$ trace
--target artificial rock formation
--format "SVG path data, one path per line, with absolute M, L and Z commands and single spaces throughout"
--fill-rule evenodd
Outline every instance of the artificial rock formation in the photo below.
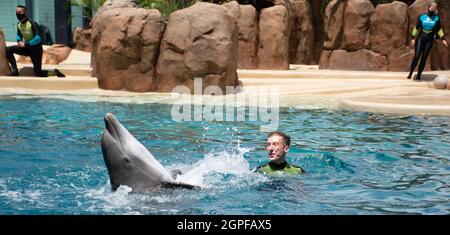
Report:
M 83 29 L 79 27 L 76 27 L 73 33 L 73 49 L 81 50 L 82 51 L 91 52 L 92 50 L 92 29 Z
M 251 5 L 240 5 L 240 11 L 238 20 L 239 34 L 239 38 L 238 61 L 238 68 L 248 69 L 252 69 L 256 68 L 257 64 L 257 60 L 258 38 L 258 22 L 256 9 Z
M 410 34 L 408 27 L 410 20 L 411 11 L 405 3 L 398 1 L 386 4 L 378 4 L 374 11 L 370 0 L 349 0 L 344 2 L 337 0 L 333 0 L 327 7 L 325 13 L 325 38 L 324 49 L 319 64 L 319 68 L 330 69 L 357 70 L 378 70 L 401 71 L 408 71 L 412 59 L 414 55 L 414 48 L 409 43 L 408 34 Z M 426 65 L 426 70 L 429 70 L 430 66 Z
M 6 50 L 5 52 L 6 46 L 4 34 L 1 30 L 0 32 L 0 76 L 6 75 L 10 73 L 11 72 L 10 69 L 8 62 L 6 58 Z
M 164 25 L 162 16 L 158 10 L 127 7 L 113 8 L 105 10 L 95 16 L 92 35 L 93 47 L 92 55 L 93 75 L 97 77 L 98 81 L 99 87 L 103 89 L 135 91 L 138 92 L 151 91 L 155 91 L 155 68 L 161 37 L 164 30 Z
M 450 48 L 445 47 L 439 39 L 435 43 L 431 53 L 430 59 L 431 63 L 431 69 L 436 70 L 450 70 Z M 441 20 L 441 24 L 444 32 L 446 36 L 446 40 L 450 43 L 450 2 L 447 0 L 437 0 L 439 15 Z M 449 84 L 450 87 L 450 81 Z
M 43 57 L 43 62 L 44 60 L 44 56 L 47 55 L 47 59 L 49 64 L 58 64 L 66 60 L 69 56 L 71 52 L 71 48 L 68 47 L 63 45 L 64 44 L 55 44 L 45 50 Z
M 379 4 L 371 18 L 371 32 L 370 41 L 372 50 L 388 57 L 389 64 L 389 71 L 408 71 L 412 59 L 414 55 L 414 50 L 412 46 L 408 44 L 408 5 L 402 2 L 396 1 L 389 4 Z M 426 69 L 429 70 L 429 64 Z
M 392 52 L 389 53 L 387 57 L 389 62 L 388 70 L 391 71 L 406 71 L 408 70 L 414 55 L 414 49 L 405 47 L 401 47 Z
M 351 52 L 344 50 L 325 51 L 322 53 L 321 62 L 320 60 L 321 69 L 331 69 L 354 70 L 379 71 L 388 69 L 388 62 L 386 57 L 372 51 L 365 49 L 360 50 Z
M 374 11 L 372 3 L 368 0 L 333 0 L 327 6 L 325 10 L 324 21 L 325 38 L 324 47 L 319 64 L 319 68 L 324 69 L 364 70 L 387 69 L 387 58 L 377 53 L 367 50 L 369 46 L 369 39 L 370 17 Z M 354 62 L 351 60 L 359 60 Z
M 291 29 L 290 43 L 289 47 L 290 51 L 290 63 L 299 64 L 317 64 L 316 57 L 317 59 L 315 45 L 316 36 L 314 26 L 314 21 L 312 8 L 309 0 L 299 0 L 297 1 L 293 1 L 294 16 L 294 20 Z
M 202 78 L 202 87 L 213 85 L 220 87 L 225 93 L 225 87 L 238 85 L 237 71 L 238 27 L 235 17 L 223 6 L 209 3 L 197 2 L 193 6 L 173 12 L 170 16 L 168 24 L 161 43 L 160 52 L 157 65 L 157 79 L 156 90 L 168 92 L 178 85 L 185 85 L 194 93 L 194 78 Z
M 272 7 L 262 9 L 260 14 L 259 27 L 258 60 L 258 68 L 263 69 L 289 69 L 289 40 L 291 31 L 290 17 L 288 8 L 282 5 L 277 5 Z
M 258 18 L 256 8 L 252 5 L 239 5 L 236 1 L 232 1 L 222 5 L 227 9 L 230 14 L 234 16 L 237 21 L 238 25 L 239 36 L 238 59 L 238 68 L 243 69 L 255 69 L 257 66 L 257 58 L 258 28 Z
M 256 0 L 253 5 L 240 5 L 236 2 L 230 2 L 221 6 L 204 3 L 199 3 L 189 8 L 177 11 L 172 14 L 166 28 L 161 16 L 132 16 L 127 9 L 132 9 L 135 15 L 139 15 L 146 10 L 135 8 L 137 1 L 125 0 L 108 0 L 94 21 L 93 38 L 94 43 L 92 56 L 94 74 L 98 73 L 100 87 L 107 89 L 118 89 L 134 91 L 170 91 L 175 85 L 186 85 L 192 89 L 193 77 L 202 77 L 205 85 L 217 85 L 224 90 L 224 86 L 238 84 L 236 68 L 251 69 L 288 69 L 290 63 L 303 64 L 313 64 L 319 62 L 319 67 L 330 69 L 407 71 L 415 50 L 409 43 L 412 27 L 416 22 L 418 15 L 426 11 L 426 5 L 432 0 L 418 0 L 408 8 L 406 4 L 398 1 L 387 4 L 379 4 L 375 9 L 369 0 L 334 0 L 329 3 L 323 17 L 320 8 L 322 0 Z M 437 41 L 430 56 L 431 66 L 427 65 L 426 69 L 449 69 L 450 51 Z M 446 34 L 450 31 L 450 4 L 443 0 L 437 0 L 439 13 Z M 95 22 L 103 15 L 115 10 L 114 14 L 103 17 L 104 23 Z M 110 35 L 102 37 L 99 28 L 104 33 L 111 31 Z M 145 28 L 153 25 L 150 33 Z
M 100 15 L 104 12 L 102 11 L 110 10 L 116 8 L 133 8 L 137 7 L 137 0 L 106 0 L 96 13 L 96 15 Z
M 370 18 L 373 12 L 374 12 L 374 8 L 371 2 L 367 0 L 348 0 L 346 5 L 344 14 L 343 33 L 343 48 L 346 50 L 351 51 L 363 49 L 368 48 L 369 42 L 369 32 Z
M 318 64 L 323 49 L 324 39 L 324 25 L 323 16 L 321 8 L 323 0 L 313 0 L 309 2 L 312 9 L 314 30 L 314 53 L 315 61 L 310 63 L 312 64 Z
M 67 47 L 62 44 L 55 44 L 43 51 L 42 60 L 42 64 L 50 64 L 54 65 L 59 64 L 67 59 L 71 52 L 71 48 Z M 32 62 L 30 57 L 28 56 L 19 56 L 18 60 L 16 61 L 19 63 L 26 63 L 31 64 Z
M 375 11 L 371 18 L 370 31 L 370 37 L 371 49 L 376 52 L 386 55 L 398 48 L 403 47 L 407 44 L 408 24 L 408 17 L 407 13 L 408 5 L 402 2 L 396 1 L 390 4 L 381 4 L 377 6 Z
M 238 68 L 245 69 L 287 69 L 290 64 L 317 64 L 321 53 L 323 41 L 323 27 L 321 11 L 314 11 L 314 6 L 320 7 L 320 1 L 302 0 L 257 0 L 251 5 L 239 5 L 235 0 L 224 4 L 230 14 L 238 20 L 239 34 Z M 286 37 L 289 44 L 286 46 Z M 279 46 L 276 49 L 272 44 Z M 284 51 L 287 46 L 288 52 Z M 289 61 L 285 61 L 287 57 Z
M 238 2 L 234 1 L 230 1 L 223 4 L 221 5 L 226 9 L 229 14 L 233 16 L 236 20 L 238 20 L 240 16 L 240 4 Z
M 326 7 L 323 18 L 323 33 L 314 33 L 314 40 L 316 44 L 312 50 L 307 46 L 296 46 L 299 44 L 290 44 L 290 62 L 308 64 L 309 59 L 299 61 L 297 58 L 309 58 L 308 53 L 312 51 L 321 51 L 317 44 L 323 41 L 324 57 L 320 59 L 319 67 L 326 67 L 322 63 L 330 64 L 326 60 L 334 57 L 327 56 L 334 50 L 344 50 L 352 52 L 364 49 L 369 50 L 380 56 L 386 57 L 389 66 L 377 66 L 382 69 L 386 68 L 390 71 L 408 71 L 412 59 L 414 55 L 414 46 L 410 44 L 412 30 L 420 14 L 426 13 L 428 4 L 435 0 L 417 0 L 410 6 L 400 1 L 396 1 L 386 4 L 378 4 L 375 10 L 370 0 L 332 0 Z M 425 70 L 450 69 L 450 48 L 445 48 L 440 40 L 436 40 Z M 292 28 L 291 37 L 297 37 L 297 35 L 310 35 L 306 29 L 300 33 L 299 15 L 306 16 L 311 19 L 317 19 L 321 1 L 293 1 L 294 6 L 307 3 L 312 7 L 313 16 L 309 17 L 308 11 L 302 6 L 303 13 L 296 15 L 296 20 Z M 436 0 L 439 14 L 445 35 L 450 33 L 450 2 L 446 0 Z M 314 29 L 321 31 L 320 24 L 313 20 Z M 345 69 L 352 69 L 353 65 L 349 63 Z M 275 6 L 280 1 L 274 1 Z
M 345 4 L 345 0 L 332 0 L 327 6 L 325 11 L 324 20 L 325 40 L 323 46 L 325 50 L 331 50 L 338 49 L 341 47 L 343 35 L 343 20 Z
M 102 11 L 96 15 L 93 22 L 92 41 L 92 56 L 93 76 L 97 77 L 100 88 L 105 89 L 133 91 L 137 92 L 156 91 L 169 92 L 178 85 L 185 85 L 194 93 L 194 78 L 203 78 L 202 87 L 215 85 L 225 91 L 227 86 L 238 86 L 237 69 L 238 33 L 238 25 L 236 20 L 240 11 L 238 5 L 229 4 L 231 8 L 209 3 L 197 3 L 192 6 L 172 13 L 166 26 L 159 11 L 153 9 L 149 10 L 133 7 L 133 4 L 122 7 L 102 7 Z

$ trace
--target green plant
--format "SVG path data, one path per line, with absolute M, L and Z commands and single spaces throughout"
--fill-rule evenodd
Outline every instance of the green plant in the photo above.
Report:
M 322 0 L 321 9 L 322 13 L 324 13 L 327 6 L 332 0 Z
M 138 0 L 137 2 L 140 7 L 148 9 L 158 9 L 161 13 L 161 14 L 167 18 L 171 13 L 177 10 L 189 7 L 190 6 L 201 0 Z M 70 6 L 74 6 L 79 7 L 83 9 L 83 16 L 88 25 L 92 19 L 94 14 L 98 9 L 107 0 L 70 0 Z M 205 2 L 209 2 L 217 4 L 223 4 L 232 0 L 202 0 Z
M 139 0 L 138 3 L 140 7 L 150 9 L 158 9 L 161 13 L 163 16 L 168 17 L 174 11 L 188 7 L 192 5 L 197 1 L 195 0 Z
M 83 9 L 83 17 L 85 24 L 86 25 L 90 25 L 90 23 L 94 15 L 93 14 L 103 5 L 106 0 L 71 0 L 68 7 L 75 6 L 73 7 L 78 7 Z M 72 14 L 69 19 L 70 21 L 72 17 L 73 18 Z

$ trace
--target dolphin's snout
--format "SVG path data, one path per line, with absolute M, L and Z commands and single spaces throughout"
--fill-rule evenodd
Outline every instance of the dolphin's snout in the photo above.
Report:
M 115 118 L 115 116 L 111 113 L 106 113 L 104 117 L 106 123 L 106 121 L 112 121 L 110 120 Z
M 106 113 L 104 117 L 104 120 L 106 129 L 112 136 L 117 137 L 116 129 L 115 129 L 114 125 L 114 121 L 116 120 L 115 116 L 111 113 Z

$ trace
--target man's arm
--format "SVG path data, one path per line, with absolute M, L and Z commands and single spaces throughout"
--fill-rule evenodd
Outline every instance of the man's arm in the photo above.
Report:
M 23 43 L 23 36 L 19 28 L 19 25 L 17 25 L 17 29 L 16 40 L 19 46 L 20 47 L 24 47 L 25 45 Z
M 422 15 L 420 15 L 412 32 L 412 36 L 415 38 L 418 34 L 419 31 L 422 27 L 422 21 L 420 19 Z
M 17 31 L 16 38 L 17 42 L 22 41 L 23 37 L 19 29 L 17 29 Z
M 421 30 L 422 26 L 422 22 L 420 18 L 421 18 L 422 15 L 421 14 L 418 18 L 416 25 L 413 30 L 412 33 L 413 39 L 411 41 L 412 45 L 416 44 L 415 43 L 415 39 L 418 34 L 419 30 Z
M 445 46 L 448 47 L 447 43 L 445 39 L 445 35 L 442 28 L 440 19 L 439 19 L 436 24 L 436 29 L 438 37 L 440 38 Z
M 435 33 L 438 35 L 439 39 L 444 40 L 444 38 L 445 36 L 441 26 L 441 22 L 439 18 L 437 22 L 436 21 L 435 29 Z
M 30 21 L 30 22 L 32 26 L 32 30 L 34 35 L 33 39 L 28 42 L 29 45 L 32 46 L 42 43 L 42 40 L 40 36 L 39 35 L 39 30 L 37 25 L 34 21 Z

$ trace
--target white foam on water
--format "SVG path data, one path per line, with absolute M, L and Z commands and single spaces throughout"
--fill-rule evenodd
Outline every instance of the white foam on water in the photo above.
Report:
M 232 153 L 224 151 L 206 154 L 203 159 L 191 166 L 183 166 L 183 174 L 178 176 L 175 180 L 190 184 L 197 185 L 208 188 L 219 188 L 234 187 L 254 185 L 268 180 L 265 176 L 251 171 L 248 162 L 243 155 L 251 149 L 240 148 L 239 145 L 236 149 L 238 153 Z
M 23 199 L 21 193 L 14 191 L 9 191 L 4 189 L 0 191 L 0 198 L 3 197 L 10 200 L 15 202 L 19 202 L 23 201 Z
M 0 179 L 0 200 L 1 200 L 5 202 L 24 203 L 28 203 L 36 205 L 41 207 L 50 206 L 49 202 L 48 201 L 44 199 L 45 195 L 44 191 L 37 189 L 19 189 L 15 190 L 9 189 L 4 179 Z
M 204 158 L 193 165 L 182 165 L 180 164 L 167 167 L 170 169 L 180 169 L 185 173 L 177 177 L 176 180 L 182 182 L 202 186 L 204 189 L 209 188 L 204 194 L 202 190 L 193 193 L 166 191 L 156 191 L 143 194 L 133 194 L 131 188 L 127 186 L 120 186 L 117 190 L 113 192 L 109 181 L 103 186 L 99 188 L 91 189 L 86 190 L 81 197 L 89 198 L 88 202 L 83 202 L 83 206 L 89 212 L 100 213 L 98 212 L 111 213 L 130 214 L 153 213 L 167 213 L 171 214 L 179 212 L 176 208 L 166 209 L 170 205 L 184 204 L 188 201 L 195 201 L 206 194 L 217 193 L 217 189 L 246 187 L 268 181 L 268 178 L 260 174 L 251 171 L 248 161 L 244 158 L 244 154 L 252 150 L 240 147 L 238 142 L 237 147 L 230 151 L 223 151 L 206 154 Z
M 150 192 L 142 194 L 132 194 L 132 188 L 122 185 L 118 187 L 116 191 L 112 191 L 109 180 L 105 185 L 99 188 L 86 190 L 83 196 L 77 198 L 86 197 L 90 199 L 89 201 L 83 203 L 87 208 L 85 209 L 89 212 L 97 213 L 102 212 L 107 213 L 131 215 L 139 215 L 145 213 L 159 213 L 163 211 L 158 205 L 166 203 L 171 203 L 171 204 L 184 201 L 183 195 L 170 195 L 163 192 Z M 178 211 L 173 209 L 166 212 L 175 213 Z
M 128 212 L 132 212 L 134 213 L 130 205 L 132 205 L 132 198 L 128 195 L 133 190 L 127 186 L 122 186 L 118 187 L 116 191 L 112 192 L 110 182 L 109 184 L 109 180 L 105 185 L 99 188 L 95 189 L 88 189 L 84 194 L 84 196 L 90 198 L 95 199 L 95 203 L 87 208 L 88 211 L 98 213 L 99 211 L 103 211 L 108 213 L 115 212 L 119 209 L 123 209 Z M 97 202 L 100 201 L 100 203 Z

